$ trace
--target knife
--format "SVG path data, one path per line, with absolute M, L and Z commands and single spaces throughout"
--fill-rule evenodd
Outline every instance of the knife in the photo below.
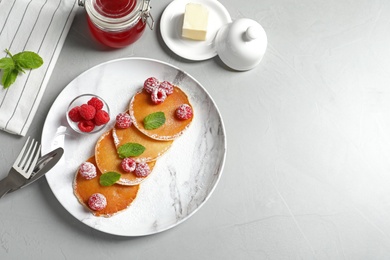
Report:
M 43 176 L 53 167 L 54 167 L 61 158 L 64 152 L 63 148 L 60 147 L 39 158 L 37 163 L 33 171 L 32 177 L 31 177 L 25 181 L 22 185 L 9 191 L 8 193 L 10 193 L 14 191 L 24 187 L 34 182 Z

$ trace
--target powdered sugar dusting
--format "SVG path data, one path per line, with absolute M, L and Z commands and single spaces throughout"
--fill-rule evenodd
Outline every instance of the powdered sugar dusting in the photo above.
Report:
M 117 148 L 120 144 L 120 141 L 116 132 L 115 126 L 113 129 L 112 127 L 112 135 L 114 142 L 114 143 Z
M 132 180 L 127 179 L 123 178 L 121 178 L 115 183 L 127 186 L 132 186 L 137 185 L 141 183 L 146 179 L 144 178 L 136 178 Z

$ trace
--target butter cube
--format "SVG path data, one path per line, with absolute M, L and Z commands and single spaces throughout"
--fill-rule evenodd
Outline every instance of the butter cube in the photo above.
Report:
M 184 19 L 183 23 L 182 32 L 182 37 L 194 40 L 204 41 L 206 39 L 208 20 L 208 9 L 204 6 L 200 4 L 194 3 L 188 3 L 185 7 Z

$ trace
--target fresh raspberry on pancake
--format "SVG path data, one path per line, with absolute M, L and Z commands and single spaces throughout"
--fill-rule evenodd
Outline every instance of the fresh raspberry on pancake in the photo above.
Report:
M 154 89 L 158 88 L 159 84 L 160 84 L 158 80 L 154 77 L 149 77 L 149 78 L 145 80 L 144 85 L 144 89 L 147 93 L 151 94 L 152 93 Z
M 97 175 L 97 173 L 95 165 L 89 162 L 84 162 L 80 165 L 79 170 L 79 172 L 82 177 L 88 180 L 95 178 Z
M 192 118 L 193 114 L 192 107 L 187 104 L 182 104 L 176 109 L 175 113 L 177 118 L 181 120 L 186 120 Z
M 173 88 L 174 90 L 172 83 L 171 83 L 167 81 L 164 81 L 160 83 L 159 88 L 165 89 L 163 90 L 165 91 L 167 95 L 171 95 L 173 92 Z
M 121 166 L 124 171 L 128 173 L 132 172 L 136 169 L 136 165 L 137 165 L 134 159 L 128 158 L 124 158 L 121 163 Z
M 147 163 L 143 162 L 141 163 L 137 163 L 137 165 L 135 169 L 134 174 L 138 177 L 145 177 L 149 175 L 151 171 L 149 165 Z
M 160 104 L 166 100 L 167 95 L 164 89 L 162 88 L 158 88 L 154 89 L 151 95 L 151 99 L 154 104 Z
M 132 124 L 130 115 L 126 113 L 119 113 L 116 117 L 116 127 L 122 129 L 129 128 L 131 125 Z
M 104 209 L 107 205 L 107 200 L 105 196 L 103 194 L 99 193 L 92 194 L 88 201 L 88 206 L 93 210 L 98 211 Z

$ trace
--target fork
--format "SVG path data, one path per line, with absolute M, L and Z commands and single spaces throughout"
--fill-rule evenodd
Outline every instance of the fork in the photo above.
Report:
M 2 198 L 7 192 L 20 186 L 28 179 L 29 179 L 38 160 L 40 153 L 41 146 L 38 142 L 33 139 L 31 141 L 29 136 L 23 147 L 12 167 L 6 177 L 0 181 L 0 198 Z

